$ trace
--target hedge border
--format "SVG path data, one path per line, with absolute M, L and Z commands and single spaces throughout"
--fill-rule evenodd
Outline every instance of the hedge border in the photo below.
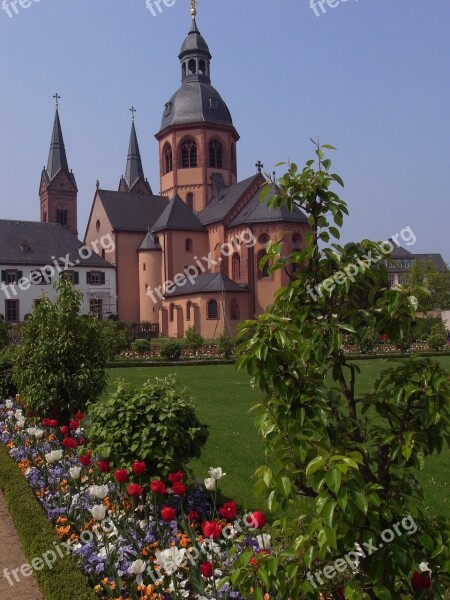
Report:
M 28 562 L 46 552 L 54 549 L 54 542 L 61 543 L 52 526 L 24 476 L 4 446 L 0 444 L 0 489 L 4 492 L 5 501 L 20 539 L 23 551 Z M 97 596 L 78 567 L 74 558 L 70 555 L 63 558 L 58 557 L 51 570 L 46 567 L 42 570 L 32 572 L 45 600 L 66 600 L 71 597 L 80 600 L 99 600 Z

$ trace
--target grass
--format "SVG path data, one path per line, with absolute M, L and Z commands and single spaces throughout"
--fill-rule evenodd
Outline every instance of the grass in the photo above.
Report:
M 119 377 L 139 385 L 149 378 L 166 376 L 172 373 L 176 373 L 178 381 L 189 389 L 201 420 L 210 427 L 210 435 L 201 458 L 190 463 L 195 475 L 201 479 L 205 477 L 210 466 L 221 466 L 228 474 L 221 483 L 223 493 L 239 502 L 244 508 L 254 508 L 261 505 L 261 499 L 253 494 L 252 477 L 255 471 L 264 461 L 264 449 L 254 427 L 253 417 L 248 411 L 261 397 L 259 391 L 251 389 L 247 373 L 236 372 L 233 365 L 206 366 L 117 368 L 110 371 L 109 389 L 114 388 L 114 381 Z M 446 447 L 441 455 L 430 457 L 420 477 L 426 493 L 425 507 L 431 512 L 450 515 L 450 508 L 447 501 L 449 489 L 448 467 L 450 456 L 450 450 Z M 369 391 L 373 383 L 382 370 L 394 365 L 398 361 L 394 359 L 358 360 L 363 376 L 358 377 L 357 392 L 361 393 Z M 450 356 L 436 358 L 444 367 L 450 370 Z

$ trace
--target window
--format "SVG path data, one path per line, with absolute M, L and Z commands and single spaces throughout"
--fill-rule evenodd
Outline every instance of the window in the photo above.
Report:
M 260 235 L 258 239 L 258 242 L 262 244 L 267 244 L 269 241 L 269 235 L 266 233 L 264 233 Z
M 189 238 L 185 240 L 185 251 L 191 253 L 193 252 L 193 243 L 191 239 Z
M 389 275 L 388 278 L 388 283 L 389 287 L 393 287 L 395 284 L 395 277 L 393 275 Z
M 5 300 L 5 321 L 12 323 L 17 323 L 19 320 L 19 300 Z
M 164 146 L 163 151 L 163 168 L 164 174 L 166 174 L 173 171 L 173 161 L 172 148 L 170 144 L 166 143 Z
M 409 283 L 409 277 L 407 276 L 402 276 L 400 275 L 398 279 L 398 283 L 401 285 L 408 285 Z
M 101 225 L 100 220 L 97 220 L 96 223 L 96 231 L 99 232 L 100 230 Z
M 191 75 L 195 75 L 196 73 L 196 62 L 194 59 L 190 59 L 188 63 L 188 74 Z
M 105 259 L 106 255 L 105 249 L 102 249 L 101 255 L 102 259 L 106 260 Z
M 172 104 L 171 102 L 167 102 L 165 105 L 165 107 L 164 116 L 166 117 L 170 115 L 172 108 Z M 184 68 L 185 70 L 185 67 Z
M 209 162 L 211 168 L 215 168 L 222 169 L 223 167 L 223 147 L 220 141 L 216 140 L 212 140 L 209 145 Z
M 45 210 L 43 213 L 43 222 L 47 222 L 47 213 Z
M 68 211 L 65 209 L 57 209 L 57 223 L 58 223 L 63 226 L 67 226 L 68 218 Z
M 145 273 L 146 269 L 146 263 L 143 263 L 142 268 L 142 269 Z
M 17 270 L 15 270 L 9 269 L 11 270 L 7 270 L 1 271 L 1 280 L 5 282 L 7 284 L 17 284 L 22 277 L 22 272 Z
M 239 318 L 239 307 L 238 303 L 236 299 L 232 299 L 230 307 L 230 318 L 233 320 L 238 320 Z
M 261 279 L 270 277 L 268 269 L 269 269 L 269 261 L 265 262 L 265 263 L 261 268 L 261 260 L 266 256 L 266 252 L 264 251 L 260 251 L 257 256 L 258 272 L 258 278 Z
M 210 98 L 209 103 L 210 101 L 210 108 L 213 110 L 218 110 L 219 108 L 219 100 L 216 98 Z
M 186 320 L 189 321 L 191 320 L 191 312 L 192 304 L 189 300 L 189 302 L 187 302 L 186 311 Z
M 209 319 L 213 319 L 217 320 L 218 318 L 218 305 L 216 300 L 212 299 L 208 301 L 207 306 L 207 318 Z
M 232 279 L 237 282 L 240 278 L 240 257 L 238 253 L 234 253 L 232 259 Z
M 182 144 L 181 149 L 181 164 L 182 168 L 193 168 L 197 167 L 197 146 L 194 140 L 188 139 Z
M 206 75 L 206 65 L 205 60 L 201 59 L 199 62 L 199 74 L 202 75 Z
M 34 302 L 34 308 L 38 308 L 37 307 L 42 301 L 42 299 L 35 299 Z
M 175 306 L 172 302 L 170 305 L 169 312 L 169 318 L 172 323 L 174 320 L 174 316 Z
M 292 242 L 295 244 L 299 243 L 301 240 L 301 235 L 298 233 L 296 233 L 292 235 Z
M 105 283 L 105 274 L 104 272 L 96 271 L 86 272 L 86 281 L 88 285 L 104 285 Z
M 235 145 L 233 142 L 231 145 L 231 164 L 233 173 L 237 174 L 236 173 L 237 170 L 236 159 Z
M 21 242 L 20 247 L 21 251 L 24 252 L 30 252 L 30 246 L 28 242 L 28 241 L 25 240 Z
M 62 278 L 70 280 L 71 282 L 75 285 L 79 284 L 79 273 L 75 271 L 71 271 L 67 270 L 69 271 L 63 271 L 60 276 Z
M 193 193 L 188 193 L 186 199 L 187 206 L 192 210 L 194 209 L 194 197 Z
M 103 315 L 103 300 L 101 299 L 90 299 L 90 311 L 92 315 L 100 319 L 102 319 Z

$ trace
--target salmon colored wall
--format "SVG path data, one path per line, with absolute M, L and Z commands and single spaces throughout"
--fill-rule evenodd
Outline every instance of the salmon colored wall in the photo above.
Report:
M 198 266 L 194 257 L 198 258 L 206 270 L 208 261 L 202 260 L 208 253 L 208 236 L 207 232 L 195 231 L 181 231 L 175 230 L 165 233 L 166 246 L 166 250 L 168 258 L 167 265 L 167 279 L 173 280 L 173 276 L 183 272 L 186 267 L 195 266 L 200 274 L 202 273 L 201 267 Z M 186 239 L 192 240 L 192 251 L 186 251 Z
M 157 324 L 159 323 L 159 314 L 162 301 L 155 289 L 162 284 L 162 252 L 157 250 L 139 251 L 139 287 L 140 309 L 140 321 L 146 321 Z M 147 294 L 147 291 L 152 293 Z
M 116 235 L 116 245 L 117 265 L 118 307 L 119 317 L 123 322 L 140 321 L 139 273 L 138 248 L 143 239 L 143 233 L 118 232 Z
M 92 212 L 88 223 L 84 243 L 89 244 L 97 240 L 100 240 L 102 236 L 111 235 L 115 246 L 117 246 L 116 238 L 116 234 L 112 232 L 112 228 L 103 206 L 96 193 L 96 195 L 94 199 Z M 117 265 L 116 252 L 116 248 L 111 252 L 105 253 L 105 260 L 113 265 Z M 100 229 L 97 231 L 96 225 L 98 220 L 100 223 Z M 101 249 L 100 243 L 97 248 Z

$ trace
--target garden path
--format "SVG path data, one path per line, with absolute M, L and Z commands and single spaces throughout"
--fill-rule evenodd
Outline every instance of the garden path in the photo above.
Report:
M 3 495 L 0 490 L 0 600 L 23 600 L 24 597 L 28 600 L 45 600 L 42 594 L 39 590 L 33 576 L 24 577 L 20 571 L 17 574 L 20 580 L 18 583 L 11 573 L 14 569 L 20 569 L 21 566 L 27 564 L 27 560 L 22 550 L 20 541 L 12 520 L 5 503 Z M 10 584 L 5 576 L 5 569 L 8 576 L 13 585 Z

